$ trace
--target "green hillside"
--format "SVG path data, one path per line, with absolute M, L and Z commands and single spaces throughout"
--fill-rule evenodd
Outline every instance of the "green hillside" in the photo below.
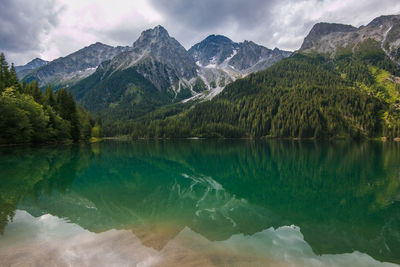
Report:
M 203 102 L 170 117 L 166 111 L 157 115 L 148 116 L 131 123 L 130 127 L 133 137 L 161 138 L 176 137 L 248 137 L 252 138 L 265 137 L 288 138 L 372 138 L 387 137 L 391 139 L 400 136 L 400 81 L 395 75 L 399 69 L 384 56 L 366 52 L 353 55 L 345 55 L 332 59 L 318 55 L 297 53 L 291 57 L 276 64 L 268 70 L 250 75 L 227 86 L 223 92 L 211 101 Z
M 102 117 L 105 122 L 124 121 L 137 118 L 146 114 L 163 105 L 170 103 L 172 98 L 167 92 L 159 92 L 156 87 L 140 74 L 134 68 L 130 68 L 120 71 L 110 72 L 106 72 L 99 68 L 94 74 L 79 82 L 71 88 L 71 91 L 78 101 L 80 101 L 84 107 L 94 113 L 101 113 Z

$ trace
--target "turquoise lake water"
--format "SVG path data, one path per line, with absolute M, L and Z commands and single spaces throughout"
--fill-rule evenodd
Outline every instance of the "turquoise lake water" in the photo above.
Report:
M 395 266 L 400 263 L 400 144 L 376 142 L 355 143 L 341 142 L 327 143 L 279 141 L 218 140 L 169 140 L 165 141 L 106 142 L 86 145 L 74 145 L 39 147 L 0 147 L 0 267 L 14 264 L 40 266 L 295 266 Z

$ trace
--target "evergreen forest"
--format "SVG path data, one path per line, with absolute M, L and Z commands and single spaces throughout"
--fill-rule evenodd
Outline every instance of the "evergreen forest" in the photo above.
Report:
M 51 86 L 46 87 L 44 91 L 38 85 L 36 81 L 27 84 L 18 80 L 14 66 L 8 64 L 3 53 L 0 56 L 0 144 L 36 143 L 57 142 L 71 140 L 75 141 L 88 140 L 92 135 L 99 127 L 92 118 L 89 112 L 76 103 L 71 93 L 63 87 L 54 93 Z
M 212 100 L 200 102 L 193 105 L 179 103 L 164 107 L 140 118 L 123 123 L 117 121 L 105 126 L 105 131 L 112 135 L 131 134 L 133 138 L 176 138 L 193 137 L 208 138 L 213 137 L 236 138 L 258 138 L 262 137 L 279 138 L 308 138 L 321 139 L 344 138 L 356 139 L 385 137 L 390 140 L 400 137 L 400 85 L 396 78 L 400 70 L 382 53 L 373 50 L 359 55 L 339 55 L 333 59 L 323 56 L 297 53 L 264 71 L 252 74 L 228 85 L 223 92 Z

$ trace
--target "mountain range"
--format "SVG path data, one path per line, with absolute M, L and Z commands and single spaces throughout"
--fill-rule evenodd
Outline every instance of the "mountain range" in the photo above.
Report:
M 161 126 L 169 118 L 190 119 L 191 128 L 195 127 L 194 122 L 225 124 L 222 128 L 233 127 L 235 134 L 250 136 L 311 136 L 317 132 L 317 126 L 305 126 L 289 132 L 282 130 L 288 125 L 274 124 L 280 108 L 287 98 L 281 99 L 286 93 L 295 94 L 302 90 L 315 90 L 320 86 L 323 97 L 334 97 L 324 91 L 330 88 L 346 88 L 345 99 L 353 92 L 359 93 L 371 101 L 381 101 L 383 120 L 375 123 L 375 130 L 367 131 L 371 124 L 362 126 L 365 118 L 353 125 L 360 117 L 356 115 L 342 114 L 337 108 L 342 105 L 330 103 L 337 114 L 333 116 L 333 111 L 313 111 L 320 122 L 327 135 L 340 135 L 346 132 L 359 133 L 363 135 L 382 135 L 387 126 L 396 133 L 397 111 L 400 107 L 399 99 L 400 15 L 378 17 L 365 26 L 357 27 L 333 23 L 316 23 L 299 49 L 293 53 L 276 48 L 272 50 L 250 41 L 237 43 L 222 35 L 211 35 L 187 50 L 161 26 L 144 31 L 131 47 L 113 47 L 98 43 L 82 49 L 68 56 L 49 62 L 37 62 L 43 65 L 36 68 L 27 66 L 17 67 L 19 75 L 25 70 L 30 73 L 23 78 L 28 81 L 35 79 L 42 85 L 68 86 L 76 99 L 92 112 L 100 112 L 108 122 L 115 122 L 160 120 Z M 211 110 L 224 115 L 227 101 L 237 106 L 253 105 L 251 110 L 245 114 L 229 111 L 231 120 L 226 121 L 223 115 L 216 118 L 207 113 Z M 260 98 L 267 97 L 266 102 L 274 100 L 269 106 L 252 99 L 256 91 Z M 297 99 L 301 111 L 309 101 L 317 101 L 313 99 Z M 335 119 L 337 129 L 330 131 L 326 122 Z M 269 95 L 279 87 L 279 96 Z M 296 118 L 287 124 L 296 124 L 301 118 Z M 367 105 L 356 112 L 366 112 Z M 240 119 L 244 119 L 243 125 L 236 124 Z M 121 132 L 131 132 L 130 126 Z M 208 114 L 201 114 L 200 107 Z M 203 100 L 212 100 L 200 105 Z M 199 135 L 191 131 L 188 135 Z M 271 116 L 270 121 L 262 119 Z
M 382 52 L 394 62 L 400 65 L 400 16 L 396 15 L 390 16 L 383 16 L 376 18 L 366 25 L 358 28 L 348 25 L 324 23 L 319 23 L 314 26 L 304 41 L 300 50 L 306 52 L 315 52 L 332 57 L 349 54 L 358 53 L 368 46 L 371 49 L 378 50 Z
M 46 65 L 50 62 L 48 61 L 46 61 L 39 58 L 36 58 L 34 59 L 26 64 L 27 65 L 20 66 L 16 66 L 15 69 L 17 73 L 19 78 L 21 79 L 23 78 L 34 70 Z
M 102 76 L 102 80 L 107 79 L 112 79 L 113 75 L 118 75 L 118 72 L 133 68 L 161 92 L 168 92 L 173 101 L 183 100 L 193 97 L 210 99 L 221 91 L 225 85 L 250 73 L 265 69 L 281 59 L 290 56 L 291 52 L 283 51 L 276 48 L 272 50 L 248 41 L 241 43 L 235 43 L 227 37 L 211 35 L 187 51 L 178 41 L 169 35 L 166 29 L 160 26 L 142 32 L 139 38 L 129 47 L 113 47 L 98 43 L 91 45 L 65 57 L 59 58 L 53 61 L 35 65 L 40 59 L 36 59 L 26 65 L 16 67 L 19 77 L 27 81 L 38 80 L 40 86 L 51 84 L 56 87 L 77 85 L 79 89 L 79 82 L 93 74 L 98 66 L 101 72 L 108 73 L 106 77 Z M 93 87 L 84 91 L 97 90 Z M 82 93 L 76 95 L 84 97 Z
M 53 85 L 57 87 L 64 86 L 68 86 L 73 83 L 89 76 L 94 72 L 101 62 L 112 58 L 128 49 L 128 47 L 113 47 L 98 42 L 87 47 L 85 47 L 65 57 L 61 57 L 50 62 L 44 61 L 40 59 L 36 59 L 23 66 L 17 66 L 16 70 L 19 77 L 24 76 L 23 79 L 29 82 L 33 80 L 37 80 L 40 86 Z M 30 70 L 29 73 L 25 71 Z
M 164 107 L 126 125 L 116 125 L 106 130 L 112 134 L 128 133 L 137 138 L 209 137 L 248 138 L 307 138 L 320 139 L 351 138 L 355 139 L 374 138 L 400 139 L 400 69 L 396 54 L 400 46 L 399 15 L 379 17 L 367 25 L 358 28 L 347 25 L 320 23 L 315 25 L 299 50 L 265 70 L 252 73 L 227 85 L 219 94 L 210 101 L 202 101 L 193 105 Z M 229 52 L 237 48 L 225 40 L 223 46 L 228 52 L 222 53 L 210 53 L 203 56 L 194 53 L 198 65 L 209 64 L 210 60 L 216 65 L 221 63 Z
M 225 85 L 239 78 L 241 78 L 251 73 L 266 69 L 275 63 L 291 55 L 291 52 L 280 50 L 276 48 L 272 50 L 257 44 L 251 41 L 245 41 L 241 43 L 236 43 L 224 36 L 218 35 L 211 35 L 199 43 L 191 47 L 188 52 L 192 55 L 198 67 L 198 74 L 207 85 L 208 88 L 217 88 L 208 95 L 196 95 L 196 97 L 205 97 L 210 99 L 220 92 L 221 92 Z

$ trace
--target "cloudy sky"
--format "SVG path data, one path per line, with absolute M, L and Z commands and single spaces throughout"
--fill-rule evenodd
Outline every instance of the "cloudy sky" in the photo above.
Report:
M 236 41 L 251 40 L 270 48 L 278 47 L 282 49 L 295 50 L 299 48 L 305 36 L 315 23 L 323 21 L 350 24 L 357 26 L 365 25 L 377 16 L 391 14 L 400 14 L 400 0 L 200 0 L 35 0 L 0 0 L 0 51 L 5 53 L 8 60 L 18 65 L 26 63 L 36 57 L 51 60 L 70 53 L 98 41 L 112 45 L 131 45 L 139 36 L 142 31 L 160 24 L 187 49 L 210 34 L 222 34 Z

